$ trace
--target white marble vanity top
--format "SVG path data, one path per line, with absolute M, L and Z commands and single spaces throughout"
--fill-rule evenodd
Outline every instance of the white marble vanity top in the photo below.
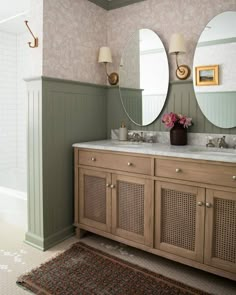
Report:
M 89 142 L 77 143 L 73 144 L 73 147 L 85 148 L 92 149 L 112 151 L 125 152 L 129 152 L 141 154 L 146 154 L 150 155 L 186 158 L 195 159 L 215 161 L 234 163 L 236 163 L 236 149 L 229 149 L 209 148 L 202 146 L 189 145 L 183 146 L 175 146 L 159 143 L 143 143 L 124 141 L 126 142 L 115 140 L 102 140 L 100 141 L 93 141 Z

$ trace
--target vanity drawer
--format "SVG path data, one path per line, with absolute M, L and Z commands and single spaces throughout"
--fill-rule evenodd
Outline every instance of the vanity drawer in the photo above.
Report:
M 79 165 L 84 165 L 88 166 L 104 168 L 124 171 L 143 174 L 147 175 L 151 175 L 152 167 L 150 158 L 139 157 L 131 155 L 121 155 L 106 153 L 102 153 L 95 151 L 89 151 L 79 150 Z
M 171 178 L 182 180 L 219 185 L 234 187 L 236 187 L 236 167 L 230 166 L 218 165 L 214 165 L 202 163 L 187 162 L 175 160 L 155 159 L 155 176 Z

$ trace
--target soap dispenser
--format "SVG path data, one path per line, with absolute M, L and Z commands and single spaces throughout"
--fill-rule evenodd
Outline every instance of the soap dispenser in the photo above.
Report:
M 124 121 L 123 123 L 122 121 L 121 126 L 119 129 L 119 139 L 120 141 L 124 141 L 127 140 L 128 133 L 127 126 L 126 128 Z

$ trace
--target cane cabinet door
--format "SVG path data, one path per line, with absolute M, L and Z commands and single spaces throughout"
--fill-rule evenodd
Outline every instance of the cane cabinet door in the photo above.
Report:
M 205 208 L 204 204 L 205 196 L 205 190 L 202 188 L 185 185 L 176 184 L 167 182 L 156 181 L 155 188 L 155 246 L 156 248 L 170 253 L 201 262 L 203 262 L 204 229 L 204 220 Z
M 216 190 L 207 189 L 206 200 L 206 223 L 205 244 L 205 248 L 204 263 L 230 272 L 236 273 L 236 192 L 228 192 Z
M 153 242 L 153 199 L 152 195 L 153 189 L 153 181 L 143 178 L 118 175 L 112 175 L 112 181 L 113 185 L 112 190 L 112 232 L 113 234 L 138 243 L 152 246 Z
M 105 172 L 95 171 L 88 169 L 79 169 L 79 223 L 107 232 L 111 232 L 111 192 L 110 188 L 111 180 L 111 174 Z

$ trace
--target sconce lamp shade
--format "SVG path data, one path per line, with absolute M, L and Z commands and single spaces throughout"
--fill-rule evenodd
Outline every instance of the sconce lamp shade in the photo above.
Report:
M 174 54 L 179 53 L 177 54 L 182 54 L 186 53 L 186 50 L 184 38 L 182 34 L 178 33 L 171 35 L 169 50 L 169 54 Z
M 101 47 L 99 51 L 99 55 L 98 60 L 99 63 L 112 63 L 112 58 L 111 51 L 109 47 Z
M 98 62 L 99 63 L 104 63 L 107 77 L 110 84 L 113 85 L 114 85 L 118 84 L 119 80 L 119 76 L 118 74 L 114 72 L 110 74 L 107 73 L 107 63 L 112 63 L 112 58 L 111 51 L 109 47 L 101 47 L 99 51 Z

